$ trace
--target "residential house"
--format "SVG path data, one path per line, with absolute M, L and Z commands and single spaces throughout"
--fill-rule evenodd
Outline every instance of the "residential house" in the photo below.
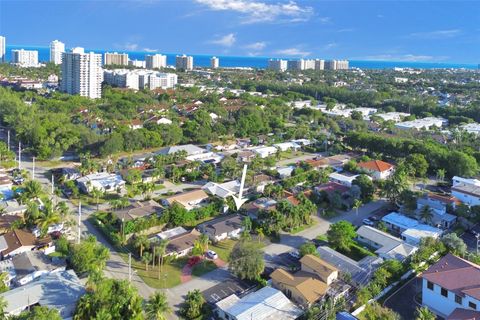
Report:
M 11 231 L 6 233 L 0 237 L 0 252 L 2 259 L 6 259 L 25 252 L 44 248 L 50 246 L 51 242 L 51 238 L 49 237 L 38 239 L 31 233 L 20 229 L 15 229 Z
M 239 238 L 243 228 L 242 224 L 243 218 L 240 214 L 236 214 L 232 215 L 224 216 L 216 218 L 198 225 L 197 230 L 202 233 L 208 235 L 212 242 L 216 242 L 221 241 L 226 239 Z
M 443 231 L 440 229 L 421 223 L 417 220 L 410 218 L 396 212 L 392 212 L 381 219 L 386 225 L 388 229 L 395 233 L 400 235 L 401 239 L 412 245 L 419 245 L 422 238 L 429 237 L 438 238 L 442 235 Z
M 174 227 L 176 228 L 169 229 L 161 232 L 155 235 L 155 239 L 156 238 L 163 240 L 167 240 L 179 235 L 187 233 L 187 230 L 182 227 Z
M 425 195 L 417 200 L 417 217 L 424 207 L 427 207 L 431 209 L 432 217 L 431 223 L 436 226 L 440 228 L 447 229 L 451 227 L 457 220 L 457 216 L 447 213 L 448 208 L 455 209 L 457 205 L 461 203 L 459 200 L 452 196 L 447 196 L 430 193 L 426 193 Z
M 163 207 L 160 204 L 153 200 L 149 200 L 145 201 L 136 201 L 131 203 L 128 207 L 121 209 L 113 211 L 113 213 L 118 219 L 126 221 L 135 220 L 133 219 L 148 217 L 154 215 L 160 216 L 163 211 Z
M 480 314 L 480 266 L 456 256 L 448 254 L 422 273 L 422 304 L 428 308 L 440 317 L 450 319 L 457 319 L 460 314 L 474 314 L 473 320 L 478 318 Z M 471 319 L 473 318 L 460 318 L 463 319 Z
M 112 174 L 107 172 L 101 172 L 87 175 L 76 180 L 79 187 L 83 192 L 88 193 L 92 192 L 94 189 L 109 193 L 116 192 L 119 188 L 123 188 L 125 186 L 125 182 L 120 175 L 116 174 Z
M 348 192 L 351 189 L 347 186 L 336 182 L 326 182 L 328 183 L 321 184 L 313 188 L 318 194 L 324 192 L 328 194 L 338 193 L 342 195 Z
M 304 313 L 301 309 L 295 305 L 279 290 L 267 286 L 249 294 L 240 299 L 237 295 L 233 294 L 222 300 L 216 303 L 215 315 L 220 319 L 225 320 L 269 320 L 273 319 L 278 320 L 293 320 L 298 318 Z
M 283 152 L 291 150 L 294 151 L 296 151 L 302 147 L 298 144 L 294 142 L 284 142 L 282 143 L 278 143 L 273 145 L 274 147 Z
M 370 226 L 361 226 L 357 231 L 357 235 L 358 241 L 376 249 L 375 253 L 383 259 L 388 260 L 397 259 L 395 260 L 403 261 L 413 254 L 418 248 L 405 242 L 401 239 L 395 237 L 387 233 Z
M 458 177 L 452 177 L 453 186 L 451 188 L 452 195 L 463 203 L 469 206 L 475 206 L 480 205 L 480 181 L 476 179 L 469 179 Z
M 265 174 L 257 174 L 252 177 L 252 180 L 250 184 L 254 188 L 255 192 L 262 193 L 264 192 L 266 186 L 274 183 L 274 179 L 271 177 Z
M 168 239 L 168 243 L 166 249 L 166 256 L 182 257 L 188 255 L 194 247 L 195 241 L 199 239 L 200 234 L 196 229 L 191 230 L 191 231 L 173 236 Z
M 237 159 L 242 162 L 248 163 L 252 161 L 256 156 L 257 154 L 254 152 L 250 150 L 246 150 L 239 152 L 237 155 Z
M 18 221 L 20 222 L 22 220 L 22 216 L 21 215 L 9 214 L 3 214 L 1 215 L 0 216 L 0 234 L 4 234 L 10 231 L 11 230 L 13 225 Z
M 287 166 L 285 167 L 280 167 L 276 169 L 280 178 L 283 179 L 290 177 L 292 173 L 295 168 L 294 166 Z
M 72 269 L 67 271 L 63 271 L 51 273 L 40 278 L 25 285 L 0 294 L 6 303 L 5 314 L 11 316 L 18 315 L 23 311 L 27 310 L 32 307 L 37 305 L 46 307 L 57 310 L 63 319 L 72 319 L 76 308 L 77 301 L 85 294 L 85 290 L 77 276 Z
M 272 280 L 272 286 L 277 289 L 282 291 L 286 296 L 294 302 L 302 306 L 307 308 L 323 299 L 326 295 L 329 287 L 338 277 L 338 270 L 318 257 L 311 255 L 306 255 L 300 260 L 301 266 L 301 270 L 293 274 L 283 269 L 276 269 L 270 276 Z
M 188 145 L 183 145 L 166 147 L 158 151 L 157 154 L 164 155 L 171 155 L 180 152 L 185 151 L 187 156 L 192 156 L 199 155 L 203 153 L 207 152 L 207 150 L 191 144 L 186 144 Z
M 9 282 L 14 284 L 17 286 L 22 286 L 36 279 L 37 278 L 51 273 L 65 270 L 66 266 L 65 260 L 57 258 L 53 258 L 40 251 L 29 251 L 16 255 L 11 259 L 5 260 L 0 262 L 0 272 L 6 272 L 9 276 Z
M 392 175 L 394 171 L 394 167 L 392 164 L 379 160 L 370 160 L 372 161 L 360 162 L 358 163 L 358 167 L 362 169 L 372 176 L 374 180 L 383 180 L 387 178 Z
M 383 263 L 383 259 L 378 257 L 368 256 L 358 261 L 356 261 L 342 254 L 327 246 L 320 246 L 316 249 L 322 260 L 323 260 L 337 268 L 340 274 L 349 274 L 354 282 L 359 285 L 367 285 L 375 272 L 381 265 Z
M 302 146 L 308 146 L 312 144 L 313 142 L 311 140 L 307 139 L 295 139 L 290 141 L 292 142 Z
M 0 201 L 0 209 L 3 209 L 4 212 L 2 216 L 7 215 L 14 215 L 21 216 L 26 211 L 27 207 L 25 204 L 20 204 L 17 200 L 13 199 L 7 199 L 9 200 L 4 199 L 3 201 Z
M 237 180 L 233 180 L 228 182 L 222 183 L 221 184 L 213 182 L 209 182 L 202 187 L 202 191 L 203 190 L 209 194 L 212 195 L 216 196 L 222 199 L 225 199 L 233 195 L 237 195 L 239 193 L 240 189 L 240 182 Z M 243 191 L 245 192 L 245 187 Z
M 254 201 L 246 203 L 242 208 L 250 218 L 255 220 L 258 219 L 258 214 L 259 216 L 260 211 L 270 211 L 276 208 L 277 201 L 273 199 L 265 197 L 260 198 Z
M 201 206 L 209 197 L 205 191 L 201 189 L 197 189 L 195 190 L 189 191 L 174 195 L 162 200 L 162 204 L 167 206 L 171 206 L 175 202 L 179 204 L 189 211 L 193 209 Z
M 330 182 L 334 182 L 343 185 L 349 188 L 353 186 L 353 181 L 360 175 L 347 172 L 341 172 L 343 173 L 335 172 L 334 172 L 329 175 Z
M 274 155 L 278 152 L 277 148 L 276 148 L 272 146 L 261 146 L 251 149 L 251 150 L 255 153 L 261 158 L 266 158 L 270 156 Z

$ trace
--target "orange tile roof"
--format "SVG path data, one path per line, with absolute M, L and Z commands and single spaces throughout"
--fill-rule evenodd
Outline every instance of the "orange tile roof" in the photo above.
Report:
M 365 169 L 373 171 L 383 172 L 393 168 L 393 165 L 390 164 L 386 162 L 379 160 L 371 160 L 373 161 L 362 162 L 358 163 L 358 166 Z

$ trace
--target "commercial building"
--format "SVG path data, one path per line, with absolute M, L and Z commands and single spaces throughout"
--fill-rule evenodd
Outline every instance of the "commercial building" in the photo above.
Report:
M 50 62 L 54 63 L 54 64 L 58 65 L 62 63 L 62 55 L 65 51 L 65 44 L 57 40 L 55 40 L 50 43 Z
M 151 90 L 159 88 L 166 89 L 175 87 L 178 79 L 176 74 L 168 73 L 163 73 L 152 70 L 139 70 L 115 69 L 113 70 L 104 70 L 104 82 L 113 86 L 133 89 L 137 90 L 147 88 Z
M 349 67 L 349 61 L 347 60 L 327 60 L 326 62 L 325 60 L 324 68 L 327 70 L 347 70 Z
M 428 130 L 434 127 L 437 128 L 441 128 L 445 125 L 448 124 L 448 120 L 442 118 L 430 117 L 425 117 L 427 118 L 417 119 L 410 121 L 402 122 L 395 124 L 396 127 L 400 129 L 408 130 L 412 129 L 421 130 L 423 129 Z
M 176 69 L 181 70 L 185 70 L 185 71 L 189 70 L 193 70 L 193 57 L 191 56 L 186 56 L 185 54 L 181 56 L 176 56 Z
M 34 50 L 28 50 L 21 49 L 17 50 L 12 50 L 11 62 L 21 67 L 37 67 L 39 66 L 38 59 L 38 51 Z
M 71 94 L 78 94 L 81 96 L 88 97 L 92 99 L 101 98 L 101 86 L 103 81 L 102 58 L 101 54 L 89 53 L 85 53 L 83 48 L 78 47 L 62 54 L 62 77 L 60 87 L 61 91 Z
M 240 299 L 237 295 L 233 294 L 222 300 L 216 303 L 215 315 L 220 319 L 225 320 L 268 320 L 272 319 L 279 320 L 293 320 L 298 318 L 304 313 L 301 309 L 295 305 L 280 291 L 274 288 L 266 286 L 255 292 L 251 293 Z
M 6 59 L 6 37 L 2 36 L 0 36 L 0 63 L 4 63 Z
M 127 66 L 128 64 L 129 59 L 128 54 L 124 53 L 119 53 L 115 52 L 113 53 L 108 52 L 104 53 L 104 65 L 120 65 Z
M 165 68 L 167 65 L 167 59 L 166 55 L 156 54 L 154 55 L 146 55 L 145 58 L 145 67 L 148 69 L 154 69 Z
M 440 317 L 447 319 L 480 319 L 480 266 L 468 261 L 450 254 L 447 254 L 427 270 L 422 273 L 422 304 L 428 308 Z M 459 317 L 459 315 L 468 315 L 468 317 Z
M 212 69 L 220 68 L 219 67 L 219 58 L 215 57 L 212 57 L 210 60 L 210 65 Z
M 288 69 L 287 68 L 288 63 L 286 60 L 278 59 L 270 59 L 268 62 L 268 69 L 276 71 L 280 71 L 282 72 Z

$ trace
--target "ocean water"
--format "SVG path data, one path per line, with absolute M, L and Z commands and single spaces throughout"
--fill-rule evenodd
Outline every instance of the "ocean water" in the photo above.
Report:
M 478 69 L 479 65 L 475 64 L 455 63 L 410 62 L 400 61 L 368 61 L 350 60 L 350 67 L 366 69 L 391 69 L 396 67 L 407 68 L 427 69 L 446 68 L 458 69 L 462 68 L 467 69 Z M 269 57 L 228 56 L 217 55 L 220 62 L 220 67 L 241 67 L 266 68 L 268 63 Z M 49 47 L 7 45 L 6 58 L 9 62 L 12 49 L 38 50 L 39 54 L 39 61 L 49 61 Z M 206 67 L 210 66 L 210 59 L 213 55 L 199 55 L 193 54 L 194 60 L 194 66 Z M 117 51 L 115 52 L 121 52 L 128 53 L 131 60 L 144 60 L 146 54 L 156 54 L 151 52 L 137 51 Z M 174 65 L 177 53 L 168 53 L 158 52 L 167 56 L 167 65 Z M 97 53 L 113 52 L 116 50 L 86 49 L 84 50 L 87 52 L 93 51 Z M 289 58 L 284 58 L 288 60 Z

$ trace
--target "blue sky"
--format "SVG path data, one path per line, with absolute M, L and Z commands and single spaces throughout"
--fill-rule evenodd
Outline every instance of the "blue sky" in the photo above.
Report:
M 36 1 L 14 0 L 0 0 L 0 35 L 6 36 L 9 44 L 47 46 L 51 40 L 58 39 L 66 43 L 67 47 L 81 46 L 94 49 L 153 51 L 175 53 L 231 55 L 245 56 L 344 58 L 355 60 L 375 60 L 480 63 L 480 3 L 476 1 L 369 1 L 317 0 L 313 1 L 253 0 L 96 0 L 75 1 L 65 0 Z

